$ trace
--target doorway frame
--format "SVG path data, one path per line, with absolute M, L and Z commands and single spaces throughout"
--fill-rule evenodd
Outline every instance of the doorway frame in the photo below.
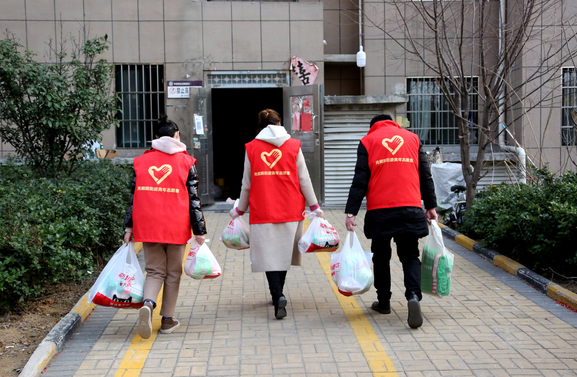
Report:
M 286 120 L 286 114 L 290 113 L 290 97 L 295 93 L 302 93 L 302 95 L 313 95 L 318 117 L 313 120 L 314 133 L 316 138 L 313 144 L 318 157 L 314 159 L 309 158 L 310 165 L 309 169 L 315 175 L 311 178 L 320 203 L 324 203 L 324 165 L 322 161 L 323 155 L 323 114 L 324 108 L 323 85 L 317 84 L 306 86 L 290 86 L 290 71 L 279 70 L 281 71 L 204 71 L 204 77 L 205 87 L 191 89 L 190 102 L 190 113 L 193 120 L 195 114 L 202 115 L 204 124 L 204 135 L 197 135 L 193 123 L 189 137 L 189 141 L 193 148 L 194 157 L 205 166 L 198 166 L 199 176 L 201 172 L 207 184 L 199 186 L 199 192 L 203 203 L 210 204 L 215 204 L 214 191 L 214 186 L 208 183 L 213 182 L 214 174 L 214 153 L 212 121 L 212 100 L 211 92 L 213 88 L 225 89 L 272 88 L 279 87 L 283 88 L 283 121 L 290 135 L 291 131 Z

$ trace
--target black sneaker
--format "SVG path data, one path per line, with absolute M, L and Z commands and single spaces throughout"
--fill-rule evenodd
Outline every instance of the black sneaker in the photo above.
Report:
M 423 319 L 422 315 L 419 301 L 418 296 L 413 292 L 408 301 L 408 326 L 415 329 L 420 327 L 423 323 Z
M 277 319 L 281 319 L 287 316 L 286 305 L 287 305 L 287 301 L 285 297 L 281 296 L 278 300 L 277 305 L 275 305 L 275 316 Z
M 379 301 L 376 301 L 372 303 L 371 309 L 372 309 L 382 314 L 389 314 L 391 313 L 390 306 L 390 302 L 388 301 L 384 303 L 380 304 Z

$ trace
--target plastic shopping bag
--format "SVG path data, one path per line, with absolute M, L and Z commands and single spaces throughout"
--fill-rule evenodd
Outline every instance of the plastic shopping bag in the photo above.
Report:
M 247 223 L 239 216 L 238 218 L 232 219 L 224 230 L 220 238 L 227 248 L 240 250 L 244 249 L 248 249 L 250 247 L 249 238 L 249 227 Z M 233 209 L 238 206 L 239 199 L 236 199 Z
M 189 276 L 195 279 L 210 279 L 215 278 L 221 275 L 221 268 L 216 259 L 205 242 L 202 246 L 193 239 L 184 267 L 184 272 Z
M 429 233 L 425 240 L 421 266 L 421 292 L 434 296 L 445 297 L 450 294 L 451 276 L 454 259 L 454 255 L 445 248 L 441 229 L 435 220 L 430 220 Z
M 143 303 L 143 292 L 145 279 L 137 258 L 132 242 L 128 244 L 123 244 L 116 252 L 105 267 L 89 292 L 88 302 L 103 306 L 107 306 L 121 308 L 140 308 Z
M 245 221 L 240 217 L 231 220 L 221 235 L 220 240 L 224 243 L 227 248 L 240 250 L 244 249 L 248 249 L 250 247 L 249 240 L 249 227 Z
M 313 218 L 309 226 L 299 241 L 298 246 L 300 253 L 319 252 L 325 252 L 336 251 L 339 247 L 340 238 L 337 232 L 333 226 L 325 219 L 312 214 Z
M 337 286 L 340 293 L 346 296 L 357 295 L 367 292 L 370 288 L 373 282 L 373 275 L 371 258 L 371 254 L 364 251 L 355 232 L 349 231 L 341 251 L 331 255 L 331 273 L 333 280 Z

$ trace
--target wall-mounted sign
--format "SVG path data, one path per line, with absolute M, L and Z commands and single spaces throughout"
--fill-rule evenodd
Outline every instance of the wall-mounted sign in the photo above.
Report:
M 302 85 L 312 85 L 317 77 L 318 72 L 318 68 L 315 64 L 307 62 L 307 61 L 299 57 L 295 56 L 291 58 L 291 64 L 290 68 L 293 73 L 298 77 Z
M 190 88 L 195 87 L 202 87 L 202 81 L 168 81 L 168 89 L 167 87 L 168 98 L 190 98 Z
M 195 133 L 198 135 L 204 135 L 204 130 L 203 117 L 197 114 L 194 114 L 194 123 Z

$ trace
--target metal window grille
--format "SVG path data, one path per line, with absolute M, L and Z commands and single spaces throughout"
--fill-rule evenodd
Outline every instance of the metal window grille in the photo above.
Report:
M 275 87 L 290 85 L 288 73 L 279 71 L 242 72 L 230 71 L 223 71 L 221 72 L 211 72 L 208 76 L 208 85 L 211 87 Z
M 574 68 L 563 68 L 562 85 L 562 122 L 561 126 L 562 144 L 564 146 L 573 146 L 577 145 L 577 134 L 576 130 L 577 126 L 577 70 Z
M 115 70 L 116 91 L 119 97 L 121 113 L 116 114 L 121 124 L 116 133 L 117 146 L 121 148 L 149 148 L 157 126 L 159 115 L 164 114 L 165 108 L 164 65 L 116 65 Z
M 459 144 L 459 131 L 456 117 L 452 111 L 447 100 L 441 91 L 436 78 L 424 78 L 407 78 L 407 90 L 409 98 L 407 110 L 407 116 L 410 122 L 410 130 L 418 135 L 421 142 L 425 145 L 444 145 Z M 478 86 L 478 78 L 474 77 L 470 77 L 474 91 L 469 95 L 470 107 L 470 111 L 468 117 L 470 128 L 470 144 L 477 144 L 477 129 L 476 125 L 478 121 L 478 96 L 476 89 Z

